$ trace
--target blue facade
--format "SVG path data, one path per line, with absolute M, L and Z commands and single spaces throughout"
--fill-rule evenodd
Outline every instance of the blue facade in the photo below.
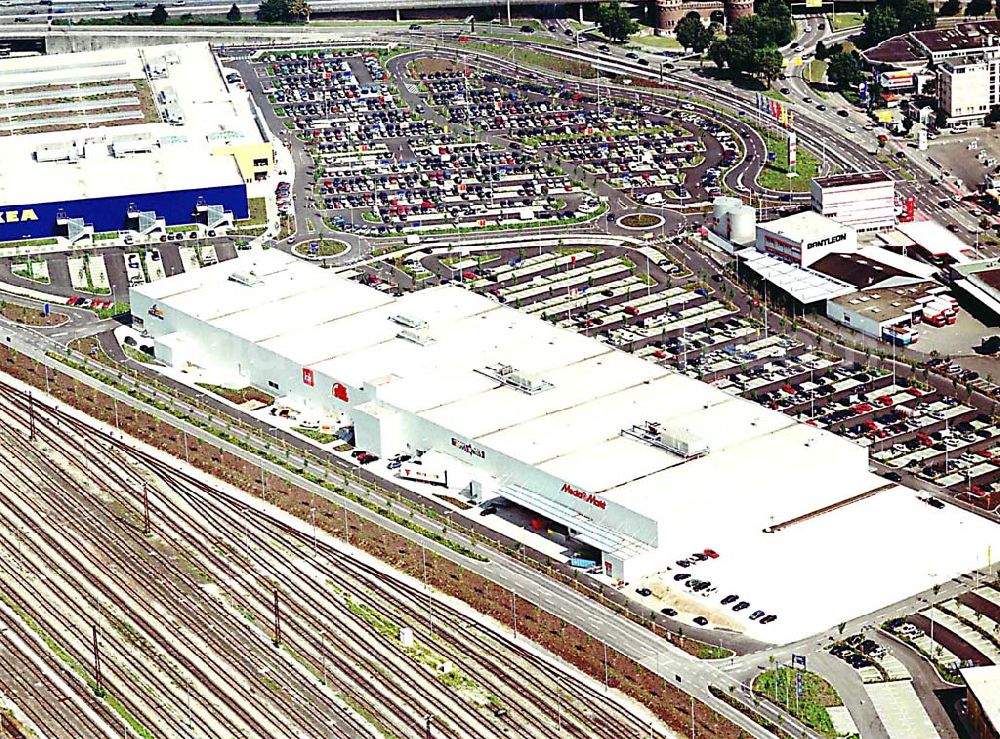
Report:
M 158 217 L 165 219 L 167 225 L 185 224 L 197 222 L 195 207 L 200 197 L 209 205 L 221 205 L 238 219 L 248 218 L 249 213 L 245 183 L 231 185 L 161 192 L 32 204 L 0 206 L 0 241 L 11 241 L 29 238 L 42 238 L 60 235 L 60 231 L 56 224 L 57 214 L 62 209 L 69 218 L 82 218 L 86 224 L 92 224 L 96 232 L 124 230 L 129 226 L 127 214 L 130 203 L 142 211 L 155 211 Z

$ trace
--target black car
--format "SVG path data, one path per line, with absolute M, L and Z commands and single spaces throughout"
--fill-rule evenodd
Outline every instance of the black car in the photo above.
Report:
M 679 560 L 674 563 L 678 565 L 679 566 L 685 568 L 689 567 L 692 563 L 688 560 L 684 559 L 685 560 Z
M 745 601 L 741 601 L 731 608 L 733 611 L 738 612 L 744 610 L 749 607 L 749 603 Z
M 750 616 L 750 620 L 756 620 L 765 615 L 765 612 L 761 610 L 755 610 Z
M 639 58 L 638 61 L 639 64 L 648 66 L 649 65 L 649 61 L 645 58 Z
M 483 517 L 491 515 L 497 513 L 497 507 L 494 505 L 490 505 L 483 508 L 479 515 Z
M 773 622 L 773 621 L 777 620 L 777 616 L 773 614 L 764 617 L 760 622 L 762 624 L 768 624 Z
M 610 52 L 610 48 L 607 44 L 602 44 L 598 46 L 598 50 L 604 52 Z
M 520 27 L 520 31 L 524 33 L 534 33 L 535 29 L 532 26 L 528 25 L 524 25 Z
M 643 597 L 647 597 L 651 595 L 652 591 L 648 588 L 637 588 L 635 592 Z
M 928 505 L 937 509 L 942 509 L 946 506 L 942 501 L 936 498 L 928 498 Z
M 694 623 L 700 626 L 708 626 L 708 619 L 703 616 L 698 616 L 693 619 Z
M 639 55 L 637 53 L 633 52 L 628 52 L 626 55 L 627 58 L 632 59 L 639 59 Z
M 738 600 L 739 596 L 734 594 L 731 594 L 724 597 L 721 601 L 722 605 L 727 605 Z
M 677 615 L 677 611 L 671 608 L 664 608 L 660 610 L 661 615 L 662 614 L 669 617 L 674 617 Z
M 843 109 L 839 109 L 838 111 L 837 109 L 837 115 L 846 118 L 850 115 L 848 111 Z
M 677 581 L 681 581 L 687 579 L 691 577 L 690 573 L 679 573 L 674 576 L 674 580 Z
M 901 482 L 902 478 L 900 474 L 896 472 L 890 471 L 891 472 L 886 472 L 883 476 L 888 480 L 895 482 Z

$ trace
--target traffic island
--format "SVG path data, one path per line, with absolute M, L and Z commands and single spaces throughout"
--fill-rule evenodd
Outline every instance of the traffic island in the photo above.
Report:
M 321 259 L 340 255 L 348 250 L 349 246 L 344 242 L 332 239 L 318 239 L 304 241 L 297 244 L 293 247 L 293 252 L 298 256 L 308 259 Z
M 658 214 L 642 213 L 632 213 L 620 219 L 618 222 L 621 227 L 630 230 L 639 230 L 654 229 L 662 226 L 665 220 L 664 217 Z

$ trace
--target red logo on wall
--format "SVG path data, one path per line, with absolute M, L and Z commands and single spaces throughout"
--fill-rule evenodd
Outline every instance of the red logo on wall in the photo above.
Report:
M 349 398 L 347 389 L 342 383 L 335 383 L 332 389 L 333 397 L 346 403 L 349 402 Z
M 314 386 L 315 382 L 314 374 L 313 370 L 307 368 L 303 368 L 302 373 L 302 379 L 303 383 L 309 386 Z
M 598 508 L 602 509 L 606 509 L 606 502 L 595 495 L 591 493 L 574 488 L 565 482 L 561 489 L 562 492 L 566 493 L 585 501 L 593 505 Z

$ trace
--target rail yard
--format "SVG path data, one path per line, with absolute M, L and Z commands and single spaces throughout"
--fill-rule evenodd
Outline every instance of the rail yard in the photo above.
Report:
M 114 737 L 130 730 L 142 736 L 413 736 L 423 732 L 453 736 L 586 737 L 647 735 L 653 724 L 639 709 L 603 695 L 603 688 L 519 643 L 427 590 L 345 551 L 346 547 L 315 529 L 195 475 L 13 387 L 1 385 L 0 416 L 9 432 L 0 436 L 0 480 L 9 494 L 0 503 L 0 565 L 4 577 L 0 669 L 12 677 L 20 717 L 47 737 Z M 41 680 L 19 677 L 38 670 Z M 147 534 L 144 501 L 149 500 Z

